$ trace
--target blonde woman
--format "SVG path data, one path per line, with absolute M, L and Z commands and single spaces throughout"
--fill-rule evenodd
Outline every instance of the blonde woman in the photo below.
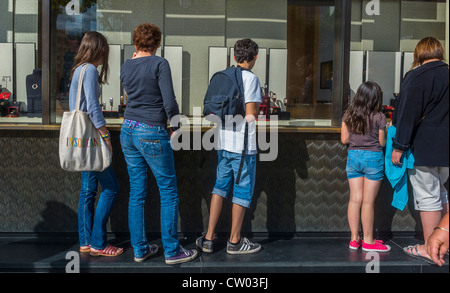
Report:
M 443 184 L 447 181 L 449 174 L 449 69 L 447 64 L 443 62 L 444 49 L 441 43 L 434 37 L 427 37 L 419 41 L 415 49 L 413 69 L 407 73 L 401 87 L 398 103 L 393 115 L 393 124 L 397 129 L 396 136 L 393 140 L 393 150 L 391 158 L 392 164 L 402 165 L 404 151 L 411 150 L 415 160 L 414 169 L 409 169 L 408 174 L 413 190 L 415 209 L 419 211 L 421 219 L 425 244 L 419 244 L 403 248 L 405 253 L 411 256 L 425 261 L 434 264 L 426 250 L 427 240 L 448 210 L 448 193 Z

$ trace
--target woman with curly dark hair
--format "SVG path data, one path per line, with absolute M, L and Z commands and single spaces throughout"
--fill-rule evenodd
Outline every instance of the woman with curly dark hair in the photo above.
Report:
M 127 165 L 130 182 L 129 214 L 129 229 L 136 262 L 141 262 L 156 253 L 158 248 L 155 244 L 149 245 L 146 235 L 144 212 L 144 205 L 148 190 L 147 171 L 148 165 L 156 180 L 160 192 L 161 212 L 161 234 L 166 264 L 175 264 L 190 261 L 198 255 L 196 250 L 187 250 L 181 247 L 177 238 L 178 212 L 178 193 L 173 151 L 170 145 L 170 135 L 174 129 L 167 128 L 167 120 L 179 114 L 179 110 L 174 93 L 169 63 L 165 59 L 155 55 L 161 41 L 161 30 L 154 24 L 145 23 L 138 26 L 133 33 L 133 41 L 136 51 L 132 59 L 127 60 L 123 65 L 121 71 L 121 82 L 128 96 L 127 106 L 124 115 L 124 120 L 121 131 L 121 144 Z

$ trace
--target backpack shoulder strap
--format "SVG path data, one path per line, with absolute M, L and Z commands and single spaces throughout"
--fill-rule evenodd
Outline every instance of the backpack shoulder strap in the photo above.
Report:
M 239 184 L 243 167 L 245 160 L 247 150 L 248 146 L 248 123 L 244 118 L 245 123 L 244 146 L 241 157 L 240 165 L 238 171 L 238 173 L 236 177 L 236 184 Z
M 242 74 L 242 70 L 244 70 L 243 68 L 239 66 L 235 67 L 236 66 L 232 66 L 228 68 L 227 67 L 226 72 L 234 82 L 236 82 L 237 87 L 239 90 L 241 98 L 242 97 L 244 97 L 244 92 Z

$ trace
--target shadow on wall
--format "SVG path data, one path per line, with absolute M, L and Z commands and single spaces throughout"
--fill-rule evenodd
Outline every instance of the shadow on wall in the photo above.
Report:
M 267 162 L 258 160 L 257 165 L 255 191 L 251 206 L 246 213 L 242 230 L 243 233 L 260 232 L 276 235 L 291 236 L 299 232 L 296 226 L 296 213 L 295 205 L 316 201 L 322 202 L 327 199 L 327 193 L 322 184 L 316 177 L 324 177 L 314 169 L 318 157 L 323 161 L 337 154 L 325 154 L 331 149 L 323 148 L 314 150 L 309 141 L 318 138 L 295 134 L 279 134 L 278 156 L 276 160 Z M 182 150 L 174 152 L 180 202 L 179 207 L 179 231 L 187 236 L 199 235 L 207 229 L 211 194 L 216 178 L 217 152 L 201 150 Z M 126 163 L 120 147 L 119 132 L 114 132 L 113 137 L 114 157 L 113 166 L 120 182 L 120 193 L 112 210 L 109 225 L 109 231 L 128 236 L 128 211 L 129 181 Z M 391 238 L 393 219 L 397 212 L 391 205 L 393 191 L 386 179 L 384 179 L 376 202 L 374 230 L 380 238 Z M 160 228 L 160 201 L 158 187 L 150 169 L 148 173 L 149 192 L 145 207 L 146 227 L 147 232 L 159 238 Z M 54 219 L 71 217 L 71 231 L 77 231 L 76 212 L 53 203 L 42 215 L 49 220 L 38 225 L 35 231 L 66 231 L 57 223 L 49 223 Z M 231 226 L 231 199 L 225 200 L 217 228 L 218 233 L 228 234 Z M 299 193 L 299 184 L 307 184 L 318 189 L 318 194 L 308 190 L 307 199 Z M 409 209 L 416 224 L 415 229 L 420 232 L 422 224 L 410 205 Z M 343 193 L 339 211 L 346 215 L 348 200 Z M 348 192 L 348 182 L 344 180 L 338 192 Z M 321 212 L 321 206 L 315 206 L 317 217 L 322 217 L 327 211 Z M 347 158 L 343 157 L 338 160 L 340 165 Z M 319 227 L 321 232 L 326 231 L 327 227 Z M 302 207 L 306 215 L 308 207 Z M 411 198 L 409 204 L 413 203 Z
M 261 232 L 267 232 L 271 234 L 287 234 L 292 235 L 295 231 L 295 216 L 294 212 L 296 173 L 302 178 L 307 178 L 307 162 L 309 158 L 307 152 L 305 140 L 293 135 L 289 143 L 283 142 L 279 144 L 279 155 L 276 160 L 268 162 L 258 160 L 257 165 L 255 189 L 251 206 L 246 212 L 242 229 L 242 233 Z M 189 151 L 189 154 L 184 151 L 175 152 L 175 157 L 180 197 L 180 230 L 186 233 L 198 235 L 207 229 L 211 196 L 211 192 L 214 186 L 216 178 L 217 151 Z M 224 200 L 221 214 L 216 229 L 216 233 L 228 235 L 231 228 L 231 210 L 232 206 L 231 197 L 232 189 L 228 199 Z M 263 201 L 258 199 L 263 191 L 267 198 Z M 293 145 L 296 152 L 289 152 Z
M 257 166 L 255 190 L 251 207 L 247 210 L 244 220 L 242 231 L 246 233 L 253 232 L 286 233 L 292 235 L 295 231 L 295 214 L 294 205 L 296 194 L 296 174 L 301 178 L 307 178 L 308 172 L 307 167 L 308 155 L 305 140 L 297 135 L 293 135 L 288 138 L 284 137 L 279 145 L 279 154 L 276 160 L 268 162 L 258 160 Z M 216 181 L 217 152 L 203 150 L 181 150 L 174 153 L 178 182 L 179 200 L 179 231 L 187 235 L 198 235 L 207 229 L 211 196 L 211 192 Z M 128 210 L 129 180 L 125 161 L 119 145 L 115 145 L 113 166 L 120 181 L 120 193 L 111 214 L 111 230 L 117 232 L 128 232 Z M 145 214 L 148 233 L 160 233 L 160 211 L 159 192 L 152 172 L 148 170 L 149 191 L 145 207 Z M 231 225 L 231 195 L 223 204 L 222 212 L 216 229 L 217 233 L 229 233 Z M 266 200 L 259 200 L 261 193 L 265 193 Z M 258 212 L 264 209 L 264 213 Z M 254 231 L 256 226 L 258 231 Z
M 72 231 L 70 232 L 77 231 L 78 216 L 77 212 L 63 203 L 51 200 L 47 201 L 44 209 L 41 213 L 42 220 L 34 226 L 34 232 L 39 233 Z
M 303 136 L 297 135 L 279 135 L 278 151 L 278 155 L 276 159 L 272 161 L 264 161 L 258 160 L 254 195 L 252 204 L 244 220 L 243 231 L 252 231 L 252 227 L 257 228 L 272 235 L 281 234 L 291 236 L 296 232 L 295 215 L 296 185 L 296 175 L 301 179 L 308 179 L 308 169 L 307 164 L 309 157 L 306 143 Z M 265 209 L 266 213 L 260 211 Z M 265 206 L 261 210 L 261 205 Z

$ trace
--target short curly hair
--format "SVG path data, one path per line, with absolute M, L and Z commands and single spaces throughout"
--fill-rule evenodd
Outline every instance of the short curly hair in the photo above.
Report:
M 237 63 L 242 63 L 246 61 L 250 62 L 251 61 L 258 55 L 259 48 L 257 44 L 252 40 L 248 38 L 240 40 L 239 40 L 235 43 L 234 48 L 234 57 L 235 55 Z
M 152 52 L 159 48 L 161 41 L 161 31 L 158 26 L 148 23 L 139 24 L 135 29 L 133 33 L 133 43 L 138 51 Z

